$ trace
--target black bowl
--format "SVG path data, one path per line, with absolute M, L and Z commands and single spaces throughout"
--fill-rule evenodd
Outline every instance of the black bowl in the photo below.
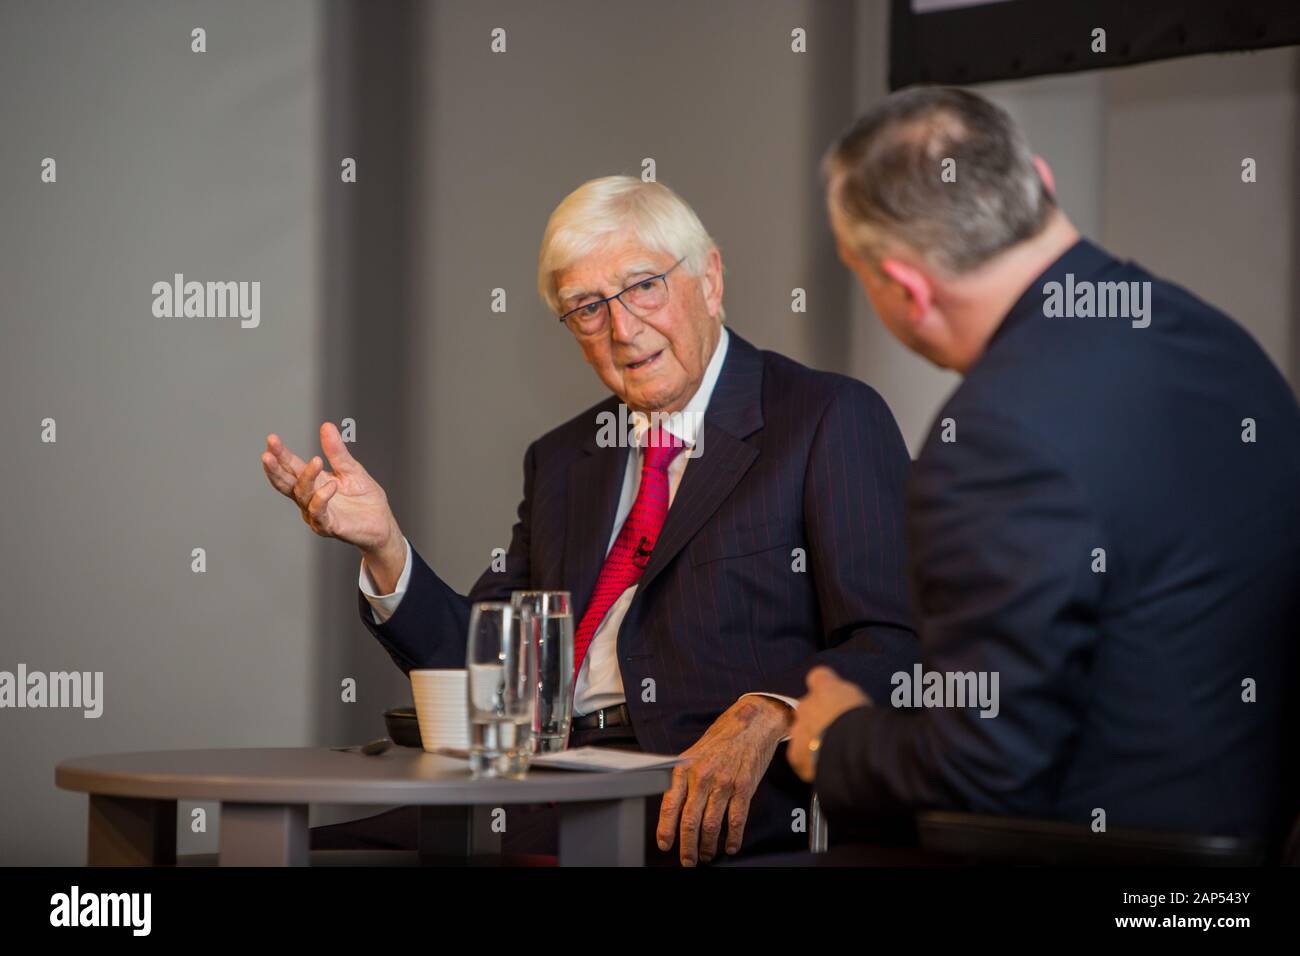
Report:
M 391 708 L 383 713 L 388 735 L 396 745 L 422 749 L 422 739 L 420 734 L 416 712 L 413 706 Z

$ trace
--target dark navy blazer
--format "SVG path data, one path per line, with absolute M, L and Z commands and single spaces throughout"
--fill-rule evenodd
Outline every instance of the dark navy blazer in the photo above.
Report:
M 1184 290 L 1081 240 L 1032 284 L 1013 308 L 939 417 L 914 468 L 907 495 L 909 571 L 925 669 L 940 672 L 998 671 L 1001 713 L 987 719 L 970 710 L 894 709 L 886 698 L 842 716 L 824 736 L 816 783 L 833 833 L 900 807 L 935 807 L 1092 823 L 1100 808 L 1108 825 L 1270 837 L 1296 812 L 1286 774 L 1296 761 L 1294 716 L 1286 712 L 1296 694 L 1296 641 L 1300 611 L 1300 414 L 1293 392 L 1256 343 L 1233 321 Z M 1078 282 L 1151 282 L 1151 325 L 1138 329 L 1126 318 L 1046 317 L 1044 285 Z M 956 441 L 943 441 L 947 418 Z
M 857 380 L 807 368 L 777 354 L 758 350 L 734 333 L 704 419 L 702 455 L 689 461 L 658 541 L 618 633 L 617 644 L 622 678 L 637 740 L 645 751 L 675 754 L 688 748 L 745 692 L 764 691 L 799 697 L 808 668 L 822 662 L 878 694 L 888 689 L 890 675 L 918 660 L 903 574 L 902 495 L 910 462 L 895 421 L 879 394 Z M 629 450 L 597 445 L 598 414 L 619 408 L 613 396 L 535 441 L 525 454 L 523 498 L 502 572 L 485 571 L 466 598 L 441 581 L 414 549 L 409 588 L 393 617 L 376 627 L 364 597 L 357 593 L 362 620 L 404 671 L 416 667 L 463 667 L 470 602 L 508 599 L 512 589 L 570 590 L 579 620 L 590 598 L 610 540 Z M 796 828 L 794 809 L 809 807 L 810 791 L 788 768 L 782 744 L 754 798 L 743 843 L 744 849 L 806 846 L 807 833 Z

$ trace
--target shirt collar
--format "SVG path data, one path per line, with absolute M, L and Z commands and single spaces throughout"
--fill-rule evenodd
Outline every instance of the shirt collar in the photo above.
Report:
M 1104 250 L 1085 238 L 1080 238 L 1031 282 L 995 330 L 985 346 L 985 354 L 1008 331 L 1034 315 L 1043 315 L 1044 287 L 1046 283 L 1055 280 L 1059 281 L 1068 273 L 1081 277 L 1098 274 L 1115 260 Z
M 703 424 L 703 418 L 722 370 L 729 343 L 729 331 L 723 325 L 717 344 L 698 388 L 681 412 L 667 416 L 665 425 L 671 433 L 685 442 L 687 448 L 693 448 Z M 643 447 L 646 435 L 650 427 L 650 417 L 639 411 L 632 411 L 631 416 L 638 448 Z

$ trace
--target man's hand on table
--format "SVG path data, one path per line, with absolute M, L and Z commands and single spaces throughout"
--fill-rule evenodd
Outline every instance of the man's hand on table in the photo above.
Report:
M 790 737 L 787 749 L 787 759 L 799 777 L 810 784 L 814 781 L 816 768 L 812 743 L 820 747 L 821 736 L 836 719 L 847 711 L 872 704 L 871 699 L 860 687 L 839 677 L 831 668 L 819 666 L 810 670 L 806 678 L 809 693 L 799 701 L 794 721 L 789 731 Z
M 298 505 L 302 518 L 316 534 L 349 542 L 362 551 L 371 578 L 384 594 L 394 589 L 405 565 L 405 543 L 382 488 L 350 453 L 335 426 L 327 422 L 320 427 L 321 447 L 333 470 L 327 473 L 319 455 L 306 463 L 287 448 L 276 434 L 270 434 L 261 459 L 263 468 L 272 486 Z
M 710 862 L 717 854 L 725 814 L 726 820 L 726 853 L 735 854 L 740 849 L 751 799 L 789 725 L 790 707 L 776 699 L 760 696 L 744 696 L 723 713 L 696 743 L 681 755 L 686 761 L 674 768 L 672 781 L 663 798 L 657 831 L 658 848 L 667 852 L 677 840 L 681 864 L 692 867 L 697 861 Z

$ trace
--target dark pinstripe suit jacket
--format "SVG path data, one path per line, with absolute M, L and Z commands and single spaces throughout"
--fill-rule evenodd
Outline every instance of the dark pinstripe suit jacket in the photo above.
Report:
M 617 636 L 618 654 L 636 736 L 645 751 L 676 754 L 692 745 L 740 695 L 754 690 L 801 696 L 808 668 L 826 663 L 879 699 L 889 696 L 889 676 L 919 659 L 902 576 L 901 497 L 910 461 L 892 415 L 877 393 L 857 380 L 807 368 L 777 354 L 759 351 L 734 333 L 704 420 L 703 453 L 688 463 L 662 532 Z M 442 583 L 415 550 L 408 591 L 392 618 L 376 627 L 364 597 L 357 593 L 362 620 L 402 668 L 464 666 L 469 606 L 474 601 L 507 599 L 514 588 L 570 590 L 579 618 L 589 601 L 612 531 L 629 450 L 597 446 L 597 414 L 619 408 L 614 396 L 534 441 L 524 457 L 524 492 L 503 572 L 486 571 L 466 597 Z M 797 847 L 808 838 L 792 828 L 793 810 L 809 806 L 809 789 L 791 774 L 781 746 L 752 802 L 744 850 Z

